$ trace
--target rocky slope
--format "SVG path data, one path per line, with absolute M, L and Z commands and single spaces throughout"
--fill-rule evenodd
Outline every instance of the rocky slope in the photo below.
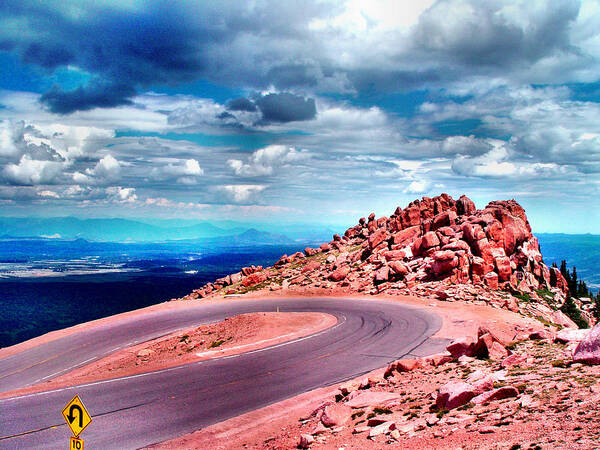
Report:
M 238 294 L 259 289 L 293 289 L 297 287 L 331 290 L 342 288 L 346 292 L 367 294 L 394 293 L 483 302 L 526 314 L 562 326 L 573 326 L 572 321 L 558 310 L 568 295 L 567 283 L 558 269 L 544 264 L 537 238 L 533 235 L 524 209 L 514 200 L 492 202 L 480 211 L 470 199 L 463 195 L 457 200 L 446 194 L 435 197 L 416 200 L 403 209 L 398 207 L 390 217 L 376 218 L 374 214 L 362 219 L 342 235 L 335 234 L 331 242 L 290 255 L 284 255 L 272 268 L 248 267 L 235 274 L 229 275 L 192 292 L 185 299 L 201 298 L 209 295 Z M 588 323 L 594 320 L 587 314 Z

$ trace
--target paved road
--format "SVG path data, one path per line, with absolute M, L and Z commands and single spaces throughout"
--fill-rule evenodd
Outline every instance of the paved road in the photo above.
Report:
M 141 341 L 200 323 L 207 323 L 240 313 L 276 310 L 277 305 L 283 311 L 312 311 L 330 313 L 339 318 L 336 325 L 316 335 L 258 351 L 195 363 L 165 370 L 14 398 L 0 400 L 0 449 L 65 448 L 70 432 L 61 415 L 61 410 L 75 394 L 79 394 L 94 420 L 82 435 L 87 448 L 137 448 L 178 436 L 295 395 L 352 378 L 406 355 L 428 349 L 437 350 L 443 343 L 428 339 L 441 326 L 441 319 L 425 311 L 391 302 L 367 300 L 307 298 L 279 300 L 273 299 L 197 306 L 183 310 L 167 311 L 130 318 L 49 343 L 0 361 L 0 391 L 26 386 L 39 379 L 53 376 L 94 357 L 99 357 L 116 348 L 135 341 Z

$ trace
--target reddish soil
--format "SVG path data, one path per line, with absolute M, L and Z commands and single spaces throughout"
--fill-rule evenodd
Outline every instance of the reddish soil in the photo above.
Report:
M 118 351 L 113 354 L 44 383 L 18 390 L 0 394 L 1 398 L 60 388 L 66 386 L 86 383 L 154 371 L 202 360 L 240 353 L 266 347 L 312 334 L 335 325 L 336 317 L 321 313 L 284 313 L 268 312 L 247 314 L 232 317 L 220 322 L 180 331 L 167 336 Z

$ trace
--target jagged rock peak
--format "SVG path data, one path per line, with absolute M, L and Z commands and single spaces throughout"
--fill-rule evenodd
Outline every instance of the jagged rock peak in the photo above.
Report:
M 538 241 L 532 233 L 525 211 L 515 200 L 492 201 L 482 210 L 476 209 L 475 203 L 463 194 L 457 201 L 445 193 L 432 198 L 424 197 L 410 203 L 404 208 L 398 207 L 390 217 L 376 217 L 374 213 L 360 219 L 341 236 L 336 234 L 330 242 L 289 256 L 285 255 L 272 267 L 264 270 L 264 276 L 253 275 L 252 280 L 268 283 L 270 279 L 284 280 L 287 285 L 341 286 L 356 292 L 378 292 L 388 289 L 410 289 L 420 283 L 441 280 L 451 283 L 480 285 L 489 289 L 510 288 L 525 292 L 541 288 L 554 289 L 564 295 L 567 291 L 566 283 L 559 270 L 547 267 L 543 262 Z M 201 296 L 232 284 L 234 275 L 208 285 L 196 292 Z M 249 270 L 242 269 L 241 276 L 247 276 Z

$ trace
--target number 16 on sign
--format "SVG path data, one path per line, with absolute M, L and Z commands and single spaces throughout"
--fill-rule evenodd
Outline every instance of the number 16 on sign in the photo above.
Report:
M 70 443 L 69 450 L 83 450 L 84 448 L 84 441 L 81 439 L 72 436 L 71 438 L 70 436 Z

